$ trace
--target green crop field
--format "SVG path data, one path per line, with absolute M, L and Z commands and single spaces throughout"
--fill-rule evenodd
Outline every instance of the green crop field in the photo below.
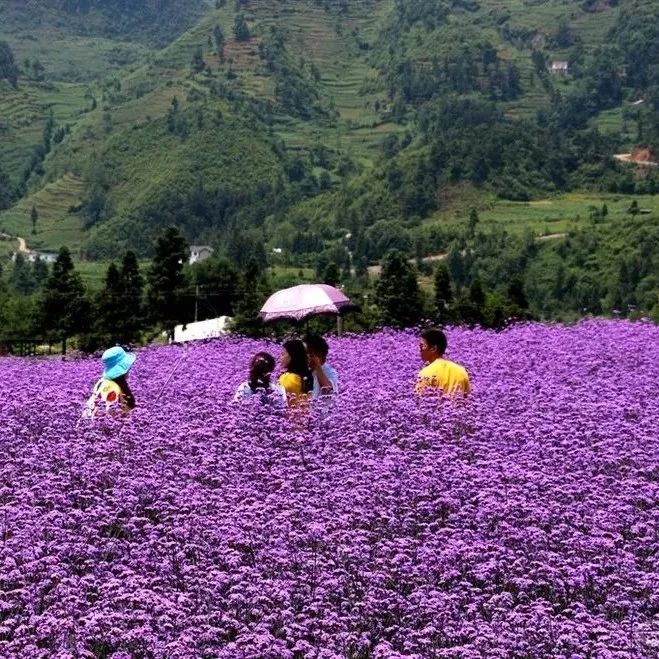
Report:
M 496 228 L 515 234 L 530 232 L 540 239 L 555 237 L 585 226 L 594 221 L 601 223 L 614 223 L 617 219 L 628 216 L 628 210 L 635 199 L 641 211 L 640 218 L 645 214 L 659 215 L 659 195 L 636 195 L 632 196 L 591 193 L 570 193 L 528 202 L 516 202 L 481 196 L 473 193 L 464 195 L 469 201 L 462 200 L 447 211 L 439 213 L 428 221 L 440 224 L 456 222 L 466 224 L 470 210 L 476 208 L 479 218 L 479 230 L 486 230 Z M 605 204 L 607 211 L 606 216 L 591 219 L 591 215 L 595 210 L 601 212 Z

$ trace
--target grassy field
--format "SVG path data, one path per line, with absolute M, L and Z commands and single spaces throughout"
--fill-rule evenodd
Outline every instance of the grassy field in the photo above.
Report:
M 455 222 L 466 223 L 471 208 L 476 208 L 479 215 L 479 230 L 491 228 L 503 229 L 511 233 L 520 234 L 529 231 L 539 238 L 552 237 L 563 234 L 592 222 L 591 213 L 596 210 L 601 212 L 603 205 L 607 206 L 607 215 L 596 220 L 602 222 L 615 222 L 617 218 L 625 216 L 633 200 L 637 201 L 640 209 L 659 214 L 659 195 L 633 196 L 591 193 L 571 193 L 529 202 L 515 202 L 474 195 L 472 191 L 468 202 L 460 201 L 452 205 L 450 210 L 438 213 L 429 221 L 441 224 Z

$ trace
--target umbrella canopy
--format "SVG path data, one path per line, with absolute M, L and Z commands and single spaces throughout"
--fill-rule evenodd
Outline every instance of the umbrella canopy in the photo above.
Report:
M 271 295 L 260 311 L 259 316 L 265 323 L 278 320 L 290 320 L 298 322 L 317 315 L 338 315 L 348 310 L 357 308 L 343 292 L 331 286 L 323 284 L 304 284 L 278 291 Z

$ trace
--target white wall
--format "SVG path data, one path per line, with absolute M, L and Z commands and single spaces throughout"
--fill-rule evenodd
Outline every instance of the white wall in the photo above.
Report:
M 186 325 L 178 325 L 175 327 L 174 338 L 174 342 L 181 342 L 213 338 L 228 334 L 228 324 L 232 318 L 225 316 L 220 316 L 222 317 L 189 323 Z

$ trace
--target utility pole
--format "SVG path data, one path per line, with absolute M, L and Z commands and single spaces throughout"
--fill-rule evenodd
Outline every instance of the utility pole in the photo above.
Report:
M 194 318 L 194 322 L 197 322 L 198 318 L 198 303 L 199 291 L 199 287 L 198 283 L 195 287 L 195 297 Z

